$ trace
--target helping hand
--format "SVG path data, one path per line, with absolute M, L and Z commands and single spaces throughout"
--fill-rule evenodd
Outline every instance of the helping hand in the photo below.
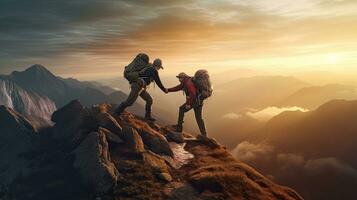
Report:
M 169 92 L 167 88 L 165 88 L 164 91 L 167 95 L 168 93 Z

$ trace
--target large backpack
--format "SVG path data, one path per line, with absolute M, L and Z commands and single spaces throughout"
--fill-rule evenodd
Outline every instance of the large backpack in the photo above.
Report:
M 209 74 L 207 70 L 198 70 L 192 79 L 195 85 L 198 90 L 199 97 L 202 99 L 205 99 L 211 96 L 213 92 L 212 84 L 211 83 Z
M 148 55 L 144 53 L 139 53 L 130 64 L 125 67 L 124 72 L 124 77 L 130 82 L 137 80 L 140 76 L 140 74 L 150 67 L 151 67 L 150 62 L 149 64 L 149 59 Z

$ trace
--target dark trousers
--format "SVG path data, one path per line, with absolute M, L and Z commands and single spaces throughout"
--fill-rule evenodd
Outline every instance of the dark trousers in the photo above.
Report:
M 192 109 L 193 108 L 195 113 L 195 117 L 199 128 L 202 135 L 207 135 L 206 129 L 204 121 L 202 117 L 203 103 L 200 104 L 194 104 L 190 109 L 186 109 L 186 104 L 183 104 L 183 105 L 179 107 L 179 112 L 178 123 L 179 127 L 180 125 L 181 127 L 184 122 L 184 117 L 185 113 Z
M 153 100 L 150 94 L 146 91 L 146 87 L 145 83 L 141 80 L 139 80 L 132 83 L 131 84 L 131 90 L 126 100 L 120 104 L 116 111 L 118 114 L 122 113 L 125 109 L 126 108 L 134 104 L 138 97 L 140 96 L 146 103 L 145 109 L 146 111 L 146 116 L 151 116 L 151 112 L 152 108 Z

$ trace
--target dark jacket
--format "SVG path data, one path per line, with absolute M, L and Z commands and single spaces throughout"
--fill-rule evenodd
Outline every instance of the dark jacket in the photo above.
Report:
M 182 82 L 178 85 L 172 88 L 169 88 L 168 91 L 171 92 L 175 92 L 181 90 L 183 90 L 185 93 L 187 97 L 186 100 L 186 104 L 191 106 L 196 102 L 197 98 L 197 94 L 198 92 L 196 87 L 194 83 L 193 82 L 191 77 L 186 77 L 188 78 L 185 78 L 183 82 Z
M 152 81 L 156 81 L 155 82 L 162 91 L 165 92 L 165 88 L 162 83 L 157 70 L 153 67 L 149 67 L 149 68 L 140 74 L 140 78 L 142 78 L 146 84 L 147 85 L 149 85 Z

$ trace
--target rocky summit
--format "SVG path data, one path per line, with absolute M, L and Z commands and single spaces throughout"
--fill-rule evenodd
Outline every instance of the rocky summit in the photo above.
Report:
M 127 112 L 119 116 L 114 115 L 111 106 L 106 104 L 85 107 L 78 101 L 73 101 L 54 113 L 52 117 L 53 126 L 42 130 L 36 130 L 29 121 L 14 111 L 4 106 L 0 108 L 0 142 L 2 146 L 0 154 L 0 177 L 0 199 L 24 199 L 28 200 L 49 199 L 101 199 L 105 200 L 128 199 L 236 199 L 268 200 L 270 199 L 289 200 L 303 199 L 294 190 L 276 184 L 249 166 L 235 159 L 226 148 L 213 139 L 201 137 L 197 139 L 188 133 L 176 133 L 169 127 L 146 121 L 139 117 Z

